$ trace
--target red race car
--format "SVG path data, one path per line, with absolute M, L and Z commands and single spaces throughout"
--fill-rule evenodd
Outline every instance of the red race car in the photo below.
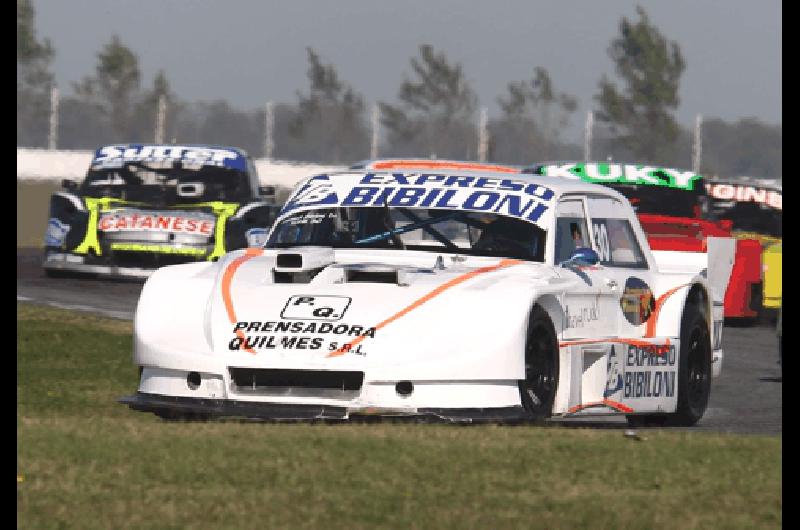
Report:
M 705 251 L 706 237 L 732 237 L 732 222 L 713 219 L 703 176 L 690 171 L 639 164 L 624 164 L 601 162 L 564 162 L 537 164 L 522 170 L 527 173 L 578 179 L 610 186 L 626 196 L 636 211 L 652 250 L 692 252 Z M 762 308 L 762 281 L 761 244 L 756 239 L 737 239 L 735 260 L 724 302 L 724 317 L 751 320 L 757 319 Z

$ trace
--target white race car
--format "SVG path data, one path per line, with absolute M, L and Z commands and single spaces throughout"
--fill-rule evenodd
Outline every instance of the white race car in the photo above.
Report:
M 277 218 L 264 247 L 233 251 L 213 263 L 191 263 L 160 268 L 144 285 L 135 316 L 134 362 L 141 368 L 138 393 L 120 400 L 133 408 L 168 418 L 233 416 L 266 419 L 346 419 L 366 415 L 426 417 L 454 421 L 521 421 L 554 417 L 624 414 L 632 421 L 692 425 L 703 416 L 709 398 L 711 377 L 720 374 L 724 294 L 733 261 L 734 240 L 709 238 L 707 252 L 652 252 L 629 201 L 612 189 L 579 181 L 503 172 L 354 171 L 310 177 L 298 185 Z

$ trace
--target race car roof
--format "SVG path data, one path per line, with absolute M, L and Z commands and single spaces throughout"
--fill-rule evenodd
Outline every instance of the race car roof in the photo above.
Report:
M 116 144 L 108 145 L 98 148 L 95 152 L 90 168 L 95 170 L 100 169 L 120 167 L 127 162 L 136 162 L 161 163 L 175 161 L 206 166 L 214 166 L 245 171 L 247 167 L 247 155 L 243 150 L 233 147 L 210 145 L 141 144 L 132 144 Z
M 448 170 L 465 171 L 484 171 L 498 173 L 510 173 L 515 174 L 521 172 L 522 167 L 481 162 L 465 161 L 442 159 L 400 158 L 393 158 L 389 159 L 378 159 L 361 161 L 351 166 L 350 170 L 393 170 L 422 169 L 444 171 Z
M 621 194 L 610 188 L 580 181 L 535 175 L 498 173 L 482 171 L 399 171 L 349 171 L 313 176 L 301 182 L 292 193 L 279 215 L 278 221 L 288 214 L 298 211 L 335 207 L 396 207 L 442 209 L 495 213 L 528 221 L 544 229 L 549 228 L 553 207 L 561 195 L 574 193 L 610 196 L 627 203 Z

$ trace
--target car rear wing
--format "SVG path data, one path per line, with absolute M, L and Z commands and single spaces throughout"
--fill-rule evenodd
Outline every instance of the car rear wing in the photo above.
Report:
M 712 290 L 713 299 L 717 301 L 724 300 L 735 258 L 736 239 L 728 237 L 706 237 L 706 252 L 666 251 L 652 251 L 658 270 L 664 273 L 681 273 L 704 274 Z

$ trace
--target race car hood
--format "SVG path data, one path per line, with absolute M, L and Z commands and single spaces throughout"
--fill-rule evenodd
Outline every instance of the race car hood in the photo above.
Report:
M 539 282 L 547 277 L 544 267 L 531 266 L 522 261 L 495 259 L 445 263 L 428 254 L 399 260 L 383 259 L 373 254 L 363 262 L 364 255 L 345 257 L 328 249 L 328 259 L 322 249 L 293 250 L 270 253 L 244 253 L 222 265 L 218 285 L 214 292 L 209 324 L 214 352 L 226 352 L 250 362 L 254 356 L 270 356 L 272 365 L 290 365 L 302 359 L 304 366 L 315 365 L 321 369 L 339 365 L 378 365 L 391 371 L 391 378 L 397 378 L 402 366 L 434 359 L 436 364 L 449 357 L 454 363 L 468 361 L 466 350 L 473 344 L 485 342 L 485 335 L 495 333 L 493 350 L 514 350 L 528 313 L 529 296 L 520 296 L 519 269 L 539 269 Z M 413 348 L 400 337 L 415 337 Z M 488 302 L 486 293 L 491 287 L 494 297 Z M 527 275 L 532 288 L 536 276 Z
M 254 249 L 229 253 L 215 266 L 214 279 L 205 305 L 191 304 L 204 314 L 193 321 L 202 325 L 208 355 L 225 358 L 228 366 L 335 370 L 366 369 L 373 380 L 452 378 L 454 366 L 462 379 L 517 379 L 523 371 L 519 357 L 532 298 L 538 291 L 551 292 L 565 287 L 551 266 L 509 259 L 462 257 L 410 251 L 335 251 L 331 249 L 310 248 L 281 251 Z M 210 283 L 211 272 L 207 270 L 185 281 L 197 283 L 201 277 Z M 497 361 L 486 365 L 487 354 Z M 150 281 L 158 281 L 158 272 Z M 145 341 L 148 333 L 139 333 Z

